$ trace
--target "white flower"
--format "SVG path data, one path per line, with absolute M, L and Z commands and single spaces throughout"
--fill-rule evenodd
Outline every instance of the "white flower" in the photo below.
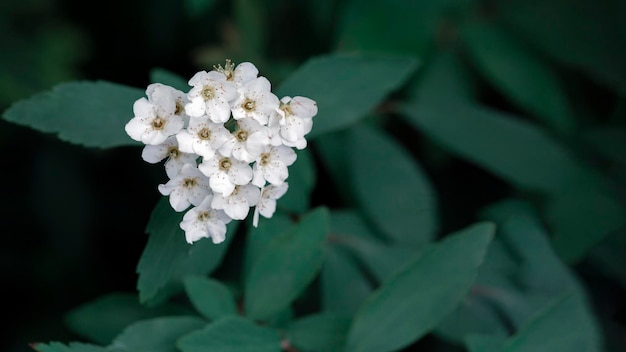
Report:
M 289 97 L 282 97 L 280 107 L 270 117 L 268 124 L 272 132 L 272 145 L 279 145 L 281 144 L 299 149 L 303 149 L 308 145 L 304 136 L 310 132 L 312 128 L 312 117 L 316 115 L 318 111 L 316 102 L 308 98 L 297 96 L 293 98 Z
M 237 120 L 237 128 L 231 135 L 229 139 L 219 150 L 224 156 L 232 156 L 237 159 L 249 163 L 253 161 L 270 146 L 269 131 L 267 127 L 260 125 L 257 121 L 250 119 Z
M 216 209 L 223 209 L 227 215 L 231 217 L 232 219 L 241 220 L 245 219 L 249 211 L 249 208 L 256 205 L 259 202 L 260 192 L 259 188 L 251 184 L 245 185 L 237 185 L 233 191 L 229 196 L 224 196 L 219 193 L 214 194 L 211 206 Z
M 263 125 L 267 125 L 269 117 L 279 106 L 279 100 L 271 91 L 271 83 L 264 77 L 258 77 L 238 89 L 239 96 L 232 106 L 232 114 L 234 119 L 238 120 L 246 118 L 251 118 Z
M 125 125 L 125 132 L 133 139 L 139 141 L 145 144 L 154 145 L 161 144 L 169 137 L 180 131 L 184 126 L 184 121 L 181 116 L 175 115 L 176 109 L 176 97 L 171 93 L 173 88 L 160 84 L 151 84 L 146 91 L 148 98 L 141 98 L 136 101 L 133 106 L 134 117 Z
M 205 72 L 207 71 L 199 71 L 187 83 L 193 87 L 188 94 L 190 102 L 185 107 L 186 113 L 192 117 L 199 117 L 207 114 L 212 122 L 219 123 L 225 123 L 230 117 L 230 102 L 238 97 L 235 84 L 226 80 L 225 75 L 215 71 Z
M 283 196 L 286 192 L 288 188 L 288 183 L 284 183 L 280 185 L 269 185 L 263 188 L 262 188 L 259 202 L 255 208 L 253 216 L 253 226 L 257 227 L 259 218 L 259 214 L 264 216 L 266 218 L 271 218 L 276 210 L 276 200 Z
M 253 173 L 251 168 L 248 163 L 216 153 L 213 158 L 204 158 L 202 162 L 198 167 L 201 172 L 209 178 L 209 185 L 214 192 L 223 194 L 225 196 L 229 196 L 234 190 L 236 185 L 243 185 L 247 184 L 251 181 Z
M 188 128 L 179 132 L 177 138 L 180 150 L 187 153 L 195 153 L 206 158 L 211 158 L 220 147 L 231 138 L 229 131 L 221 124 L 217 124 L 210 121 L 206 118 L 200 117 L 191 117 Z
M 189 116 L 185 113 L 185 106 L 189 101 L 186 94 L 183 92 L 170 86 L 164 85 L 159 83 L 155 83 L 148 86 L 146 91 L 147 97 L 148 95 L 150 101 L 156 102 L 173 100 L 175 105 L 173 114 L 181 117 L 185 120 L 188 120 Z
M 206 196 L 210 194 L 209 179 L 199 171 L 195 165 L 189 164 L 185 164 L 176 177 L 170 180 L 165 184 L 158 185 L 159 192 L 164 195 L 169 195 L 169 200 L 172 207 L 175 211 L 183 211 L 191 205 L 199 205 Z
M 224 74 L 227 80 L 233 82 L 238 88 L 253 80 L 256 78 L 259 72 L 257 68 L 251 62 L 246 62 L 240 63 L 235 69 L 235 65 L 231 61 L 227 59 L 226 61 L 225 68 L 220 65 L 216 67 L 214 66 L 217 72 Z
M 204 237 L 210 237 L 215 244 L 221 243 L 225 240 L 226 230 L 226 224 L 230 222 L 231 218 L 226 215 L 223 210 L 216 210 L 211 207 L 212 197 L 210 194 L 197 206 L 190 209 L 184 216 L 180 226 L 185 232 L 186 241 L 190 244 Z
M 142 157 L 144 161 L 154 164 L 159 162 L 166 158 L 168 158 L 164 165 L 167 175 L 170 179 L 176 176 L 185 164 L 194 164 L 198 156 L 195 154 L 189 153 L 185 153 L 179 150 L 176 136 L 169 136 L 164 143 L 157 145 L 146 145 L 142 152 Z
M 272 147 L 267 151 L 261 154 L 254 165 L 254 178 L 252 182 L 256 186 L 261 187 L 265 185 L 266 181 L 274 185 L 280 185 L 288 178 L 288 166 L 294 163 L 297 157 L 296 153 L 291 148 L 283 146 L 278 146 L 276 147 Z

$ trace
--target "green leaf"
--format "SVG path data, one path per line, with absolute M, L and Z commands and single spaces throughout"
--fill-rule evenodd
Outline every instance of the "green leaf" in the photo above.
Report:
M 296 321 L 289 326 L 287 330 L 287 337 L 291 345 L 295 346 L 298 351 L 325 352 L 342 351 L 343 347 L 350 323 L 350 319 L 343 316 L 325 313 L 306 316 Z
M 534 314 L 563 294 L 573 293 L 581 297 L 579 310 L 588 312 L 590 316 L 592 310 L 585 298 L 584 286 L 579 282 L 576 275 L 561 261 L 552 248 L 540 217 L 526 202 L 507 200 L 490 206 L 482 212 L 482 218 L 497 221 L 498 231 L 496 238 L 491 245 L 472 290 L 461 306 L 438 326 L 436 333 L 451 341 L 459 343 L 466 339 L 468 335 L 477 334 L 493 336 L 506 336 L 509 330 L 520 328 Z
M 495 26 L 474 22 L 463 27 L 461 33 L 467 51 L 485 77 L 513 102 L 557 131 L 564 133 L 572 132 L 574 125 L 567 97 L 563 86 L 554 72 L 528 49 L 518 42 L 516 38 Z
M 178 75 L 165 69 L 157 67 L 158 68 L 153 68 L 150 72 L 150 81 L 153 83 L 159 83 L 170 86 L 176 89 L 180 90 L 184 93 L 187 93 L 190 89 L 190 87 L 185 79 Z
M 383 352 L 396 350 L 406 346 L 423 336 L 456 307 L 467 293 L 473 283 L 488 246 L 492 238 L 495 227 L 490 223 L 481 223 L 469 227 L 449 236 L 441 242 L 426 249 L 414 260 L 404 267 L 371 295 L 358 312 L 353 321 L 348 337 L 347 350 L 356 352 L 369 351 Z
M 136 269 L 139 275 L 137 286 L 141 303 L 157 303 L 182 290 L 182 280 L 189 275 L 207 275 L 218 267 L 234 235 L 239 222 L 235 221 L 229 223 L 225 242 L 216 245 L 207 237 L 191 245 L 186 242 L 184 233 L 179 226 L 183 214 L 174 212 L 165 196 L 156 204 L 146 229 L 150 236 Z
M 323 259 L 323 247 L 328 231 L 329 216 L 326 208 L 319 208 L 312 211 L 302 218 L 299 224 L 283 235 L 274 237 L 252 266 L 251 274 L 246 278 L 244 304 L 246 315 L 252 318 L 261 320 L 270 318 L 274 314 L 287 307 L 306 287 L 315 277 L 321 267 Z
M 597 268 L 605 275 L 621 285 L 623 289 L 626 288 L 626 272 L 622 269 L 626 267 L 626 257 L 622 254 L 626 252 L 626 227 L 623 227 L 606 238 L 591 250 L 588 256 L 588 260 L 593 266 Z
M 289 176 L 287 180 L 289 187 L 287 193 L 277 201 L 277 207 L 300 214 L 306 212 L 309 208 L 311 193 L 316 182 L 316 171 L 315 164 L 313 157 L 308 149 L 297 150 L 297 161 L 289 167 Z
M 329 55 L 312 58 L 305 63 L 282 83 L 276 92 L 277 96 L 306 96 L 316 101 L 319 111 L 317 116 L 313 118 L 313 129 L 307 137 L 314 138 L 324 133 L 343 128 L 357 121 L 379 104 L 392 92 L 400 87 L 417 68 L 417 60 L 408 57 L 373 55 L 364 56 Z
M 356 211 L 348 210 L 336 211 L 331 211 L 331 225 L 332 243 L 338 246 L 344 247 L 349 250 L 353 257 L 357 259 L 361 267 L 369 269 L 369 273 L 380 283 L 396 272 L 400 267 L 415 257 L 418 253 L 420 249 L 402 244 L 397 245 L 384 243 L 376 237 L 362 218 Z
M 125 329 L 123 333 L 116 338 L 111 345 L 110 348 L 116 351 L 133 352 L 177 352 L 176 343 L 178 339 L 192 331 L 198 330 L 207 325 L 205 321 L 197 317 L 162 317 L 138 322 Z
M 204 352 L 208 351 L 215 352 L 282 352 L 280 336 L 275 330 L 257 325 L 253 321 L 238 317 L 226 317 L 215 322 L 200 331 L 194 332 L 180 339 L 178 346 L 182 352 Z
M 447 51 L 442 51 L 435 53 L 428 63 L 421 71 L 419 78 L 413 81 L 408 90 L 408 95 L 421 104 L 425 104 L 439 106 L 444 106 L 452 104 L 463 104 L 475 100 L 477 90 L 471 76 L 468 68 L 464 63 L 455 53 Z
M 342 130 L 322 135 L 315 140 L 313 146 L 323 165 L 321 171 L 327 173 L 332 180 L 337 197 L 349 205 L 353 201 L 350 187 L 344 187 L 345 180 L 349 178 L 348 169 L 348 156 L 345 147 L 345 142 L 348 138 L 349 130 Z
M 32 348 L 39 352 L 116 352 L 119 350 L 111 350 L 103 347 L 87 344 L 77 342 L 73 342 L 68 345 L 56 342 L 52 342 L 48 344 L 38 343 L 31 344 Z
M 145 94 L 142 90 L 118 84 L 103 81 L 85 82 L 64 83 L 56 86 L 50 91 L 43 92 L 14 104 L 2 115 L 6 120 L 33 128 L 42 132 L 56 134 L 61 140 L 90 147 L 107 148 L 139 144 L 127 135 L 124 128 L 126 123 L 133 118 L 133 103 Z
M 343 248 L 335 246 L 331 246 L 327 251 L 320 276 L 321 296 L 321 304 L 324 312 L 331 312 L 348 316 L 352 316 L 373 290 L 373 285 L 368 279 L 363 270 L 349 252 Z
M 503 352 L 539 352 L 570 351 L 583 351 L 587 352 L 600 351 L 600 342 L 589 312 L 583 309 L 579 301 L 581 296 L 574 294 L 570 294 L 561 297 L 542 311 L 526 324 L 510 339 L 506 342 Z
M 100 297 L 93 301 L 82 305 L 68 312 L 65 317 L 65 321 L 69 329 L 78 335 L 100 344 L 107 344 L 129 324 L 136 321 L 166 315 L 182 315 L 191 313 L 188 309 L 178 305 L 170 304 L 152 308 L 145 307 L 140 304 L 136 295 L 132 294 L 118 293 L 113 293 Z
M 621 1 L 599 2 L 585 0 L 554 0 L 550 1 L 534 0 L 511 0 L 498 6 L 497 16 L 493 19 L 510 30 L 568 68 L 582 71 L 595 81 L 613 88 L 623 94 L 626 93 L 626 66 L 622 63 L 626 62 L 626 53 L 623 49 L 623 44 L 626 39 L 626 33 L 619 30 L 623 23 L 623 11 L 613 6 Z
M 205 317 L 210 320 L 216 320 L 224 316 L 237 314 L 237 309 L 235 299 L 232 293 L 227 286 L 218 281 L 204 277 L 198 276 L 189 276 L 184 281 L 185 289 L 190 300 L 194 307 Z
M 504 338 L 485 335 L 476 334 L 474 335 L 470 335 L 465 339 L 465 343 L 469 351 L 470 352 L 498 352 L 502 351 L 502 346 L 504 342 Z
M 551 198 L 546 207 L 546 221 L 554 229 L 553 244 L 558 254 L 567 262 L 572 263 L 582 260 L 590 249 L 599 243 L 608 235 L 626 224 L 626 207 L 612 194 L 600 191 L 596 188 L 585 185 Z
M 565 190 L 574 185 L 599 183 L 599 176 L 580 161 L 559 143 L 537 127 L 516 117 L 477 106 L 437 107 L 412 104 L 402 108 L 409 121 L 421 131 L 440 143 L 450 151 L 486 169 L 521 188 L 539 190 L 554 193 Z
M 260 217 L 258 227 L 250 227 L 247 233 L 244 263 L 244 275 L 247 277 L 260 256 L 267 250 L 267 248 L 275 237 L 280 236 L 292 229 L 295 225 L 294 221 L 284 213 L 277 211 L 272 217 L 268 219 Z
M 198 17 L 203 14 L 210 10 L 215 4 L 217 0 L 184 0 L 185 10 L 188 15 L 193 18 Z
M 360 125 L 352 128 L 348 146 L 350 156 L 351 184 L 360 206 L 369 219 L 386 235 L 395 242 L 404 244 L 419 245 L 430 242 L 436 234 L 437 226 L 437 207 L 435 194 L 428 178 L 411 155 L 388 134 L 365 125 Z
M 604 125 L 586 131 L 583 138 L 597 153 L 608 159 L 617 163 L 626 164 L 626 128 L 609 125 Z
M 358 51 L 389 52 L 412 54 L 423 56 L 433 47 L 444 18 L 447 13 L 460 10 L 471 1 L 461 0 L 405 1 L 401 0 L 380 1 L 363 0 L 352 0 L 344 8 L 336 41 L 339 50 L 351 52 Z

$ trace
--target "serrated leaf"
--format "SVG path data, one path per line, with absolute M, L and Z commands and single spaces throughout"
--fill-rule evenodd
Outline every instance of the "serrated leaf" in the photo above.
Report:
M 414 260 L 406 265 L 371 295 L 359 310 L 353 321 L 348 337 L 346 350 L 357 352 L 370 351 L 382 352 L 396 350 L 406 346 L 423 336 L 435 327 L 437 323 L 453 310 L 470 289 L 494 232 L 494 225 L 490 223 L 479 223 L 464 229 L 448 237 L 441 242 L 426 249 Z
M 583 309 L 584 305 L 580 304 L 581 297 L 576 294 L 570 294 L 561 297 L 547 307 L 526 324 L 510 339 L 505 344 L 502 352 L 543 352 L 566 351 L 583 351 L 587 352 L 600 351 L 600 342 L 589 312 Z
M 327 352 L 342 351 L 343 347 L 350 323 L 350 319 L 343 316 L 326 313 L 310 315 L 293 322 L 287 329 L 287 337 L 291 345 L 295 346 L 298 351 L 321 352 Z
M 37 94 L 27 99 L 19 101 L 6 110 L 3 115 L 4 119 L 18 124 L 27 126 L 43 132 L 56 134 L 61 140 L 90 147 L 108 148 L 139 144 L 127 135 L 124 129 L 125 124 L 133 117 L 133 102 L 145 95 L 142 90 L 114 83 L 103 81 L 78 81 L 57 85 L 52 90 Z
M 126 352 L 177 352 L 176 343 L 179 338 L 193 331 L 198 330 L 206 325 L 205 321 L 197 317 L 162 317 L 138 322 L 126 328 L 113 342 L 109 348 Z
M 345 127 L 357 121 L 385 99 L 389 94 L 402 85 L 417 67 L 417 60 L 408 57 L 375 55 L 362 56 L 334 55 L 314 57 L 306 62 L 280 85 L 277 91 L 277 96 L 306 96 L 316 101 L 319 110 L 318 115 L 313 118 L 313 128 L 307 138 L 314 138 L 322 134 Z
M 170 86 L 183 92 L 183 93 L 187 93 L 191 88 L 188 84 L 186 80 L 182 77 L 174 73 L 162 68 L 156 67 L 158 68 L 153 68 L 150 72 L 150 81 L 153 83 L 159 83 Z
M 567 149 L 536 126 L 513 116 L 478 106 L 431 106 L 410 104 L 404 107 L 403 111 L 409 122 L 415 125 L 420 131 L 434 139 L 452 152 L 486 169 L 521 188 L 557 193 L 574 185 L 601 183 L 599 176 L 580 161 Z
M 208 351 L 215 352 L 282 352 L 280 336 L 275 330 L 257 325 L 253 321 L 238 317 L 227 317 L 214 322 L 203 329 L 185 336 L 178 341 L 178 347 L 183 352 L 204 352 Z
M 223 284 L 219 281 L 199 276 L 189 276 L 184 281 L 185 289 L 190 300 L 194 307 L 205 317 L 210 320 L 216 320 L 228 315 L 236 315 L 237 309 L 235 299 L 231 291 Z
M 329 216 L 326 208 L 318 208 L 305 215 L 295 227 L 283 235 L 274 237 L 264 251 L 253 264 L 250 273 L 246 279 L 245 286 L 244 304 L 246 315 L 254 319 L 261 320 L 270 318 L 274 314 L 287 307 L 306 287 L 315 277 L 321 267 L 323 259 L 323 247 L 328 231 Z
M 52 342 L 48 344 L 40 343 L 35 343 L 30 345 L 37 351 L 40 352 L 117 352 L 117 350 L 110 350 L 104 347 L 97 346 L 83 343 L 73 342 L 68 345 L 56 342 Z
M 566 133 L 572 132 L 574 125 L 568 101 L 563 87 L 556 74 L 527 48 L 518 42 L 516 38 L 495 26 L 475 22 L 462 27 L 461 35 L 468 53 L 484 76 L 515 104 L 540 119 L 544 123 L 559 132 Z
M 365 125 L 360 125 L 351 129 L 349 144 L 351 184 L 360 207 L 371 221 L 391 240 L 401 244 L 420 245 L 430 242 L 436 234 L 437 226 L 437 207 L 435 194 L 428 178 L 411 155 L 388 134 Z
M 166 315 L 182 315 L 190 313 L 189 309 L 179 305 L 171 304 L 163 305 L 158 307 L 150 308 L 140 305 L 137 295 L 122 293 L 112 293 L 100 297 L 93 301 L 84 304 L 68 312 L 65 317 L 65 321 L 69 329 L 75 333 L 94 342 L 105 345 L 109 343 L 127 326 L 136 321 Z
M 168 201 L 164 196 L 157 204 L 152 213 L 146 230 L 150 236 L 139 261 L 137 268 L 139 276 L 137 286 L 141 303 L 157 303 L 182 290 L 182 280 L 189 275 L 207 275 L 218 267 L 235 233 L 238 222 L 234 221 L 228 224 L 226 240 L 220 244 L 214 244 L 210 239 L 205 238 L 192 244 L 186 243 L 184 233 L 179 226 L 183 214 L 174 212 Z

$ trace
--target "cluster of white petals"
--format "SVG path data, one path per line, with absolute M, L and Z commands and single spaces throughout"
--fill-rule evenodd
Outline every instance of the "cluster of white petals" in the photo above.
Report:
M 158 163 L 165 160 L 165 168 L 169 181 L 158 186 L 159 192 L 168 197 L 172 208 L 178 212 L 186 211 L 180 226 L 185 232 L 187 242 L 191 243 L 209 236 L 215 244 L 225 240 L 227 224 L 232 220 L 243 220 L 248 216 L 250 208 L 254 206 L 253 225 L 257 227 L 259 215 L 269 218 L 274 214 L 277 200 L 287 192 L 288 167 L 294 163 L 297 156 L 293 148 L 302 149 L 308 144 L 304 136 L 312 130 L 312 119 L 317 113 L 317 106 L 314 100 L 301 96 L 279 98 L 271 92 L 271 84 L 252 63 L 245 62 L 236 66 L 227 59 L 225 67 L 218 66 L 213 71 L 199 71 L 188 82 L 190 90 L 186 93 L 164 84 L 154 83 L 147 87 L 146 96 L 137 100 L 133 107 L 134 116 L 124 127 L 130 137 L 145 144 L 141 158 L 150 163 Z

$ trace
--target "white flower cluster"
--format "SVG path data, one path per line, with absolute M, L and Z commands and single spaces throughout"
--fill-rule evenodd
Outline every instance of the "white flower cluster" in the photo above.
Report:
M 254 207 L 253 224 L 257 226 L 259 214 L 268 218 L 274 214 L 277 199 L 287 192 L 288 167 L 297 160 L 293 148 L 302 149 L 308 145 L 305 136 L 312 129 L 312 118 L 318 113 L 315 101 L 305 97 L 285 97 L 279 100 L 271 91 L 271 84 L 264 76 L 258 76 L 258 70 L 252 63 L 244 62 L 236 66 L 227 59 L 225 67 L 217 66 L 213 71 L 199 71 L 187 82 L 192 88 L 186 93 L 169 86 L 158 83 L 148 85 L 145 96 L 134 102 L 134 116 L 124 127 L 130 137 L 145 144 L 141 158 L 150 163 L 157 163 L 165 159 L 165 168 L 169 181 L 157 188 L 164 195 L 169 195 L 169 201 L 174 210 L 179 212 L 187 210 L 180 225 L 185 232 L 187 242 L 192 243 L 204 237 L 210 237 L 215 244 L 225 240 L 226 224 L 233 220 L 242 220 L 247 217 L 250 207 Z

